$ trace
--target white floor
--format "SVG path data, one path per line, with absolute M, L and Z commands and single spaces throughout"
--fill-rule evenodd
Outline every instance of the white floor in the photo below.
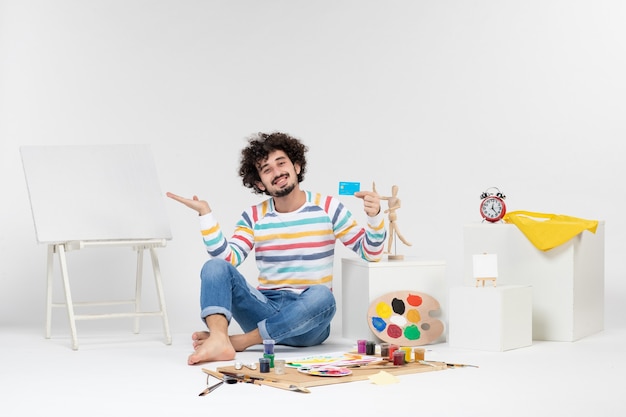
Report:
M 131 334 L 121 325 L 116 331 L 79 329 L 79 349 L 73 352 L 65 329 L 55 330 L 52 339 L 45 339 L 41 328 L 2 328 L 0 335 L 0 406 L 4 416 L 39 416 L 50 413 L 61 416 L 97 416 L 126 415 L 154 416 L 199 414 L 210 415 L 235 411 L 265 415 L 335 415 L 342 411 L 369 416 L 378 414 L 434 416 L 599 416 L 625 416 L 624 372 L 626 368 L 626 328 L 610 328 L 575 342 L 535 342 L 529 347 L 503 352 L 490 352 L 452 349 L 445 343 L 428 346 L 427 359 L 478 365 L 480 368 L 463 368 L 401 376 L 397 384 L 379 385 L 366 381 L 311 388 L 311 394 L 295 393 L 269 387 L 246 384 L 224 385 L 206 397 L 197 396 L 206 387 L 206 375 L 200 370 L 203 366 L 211 369 L 233 362 L 194 366 L 185 365 L 191 348 L 189 335 L 175 334 L 172 345 L 164 345 L 161 334 Z M 352 348 L 354 341 L 333 337 L 329 342 L 316 348 L 300 349 L 276 348 L 276 356 L 295 357 L 317 353 L 345 351 Z M 237 359 L 245 362 L 257 360 L 263 348 L 259 347 L 238 355 Z

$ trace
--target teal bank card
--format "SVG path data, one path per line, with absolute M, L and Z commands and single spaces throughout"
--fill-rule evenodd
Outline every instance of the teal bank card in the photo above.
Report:
M 339 185 L 339 194 L 342 195 L 355 195 L 353 194 L 360 191 L 360 183 L 358 182 L 340 182 Z

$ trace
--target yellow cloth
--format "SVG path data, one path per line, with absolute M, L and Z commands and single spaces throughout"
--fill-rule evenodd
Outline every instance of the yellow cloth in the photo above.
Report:
M 515 224 L 520 230 L 531 242 L 534 246 L 543 251 L 549 250 L 566 242 L 583 231 L 587 230 L 595 234 L 598 224 L 598 220 L 588 220 L 565 215 L 541 213 L 525 211 L 515 211 L 506 214 L 503 218 L 504 222 Z

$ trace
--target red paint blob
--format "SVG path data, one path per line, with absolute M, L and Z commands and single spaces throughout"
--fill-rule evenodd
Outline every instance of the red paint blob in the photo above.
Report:
M 387 329 L 387 333 L 389 337 L 393 338 L 397 338 L 401 337 L 403 333 L 401 328 L 398 326 L 394 324 L 390 324 Z
M 407 301 L 409 305 L 414 306 L 420 306 L 422 303 L 422 297 L 418 295 L 415 295 L 411 294 L 407 297 Z

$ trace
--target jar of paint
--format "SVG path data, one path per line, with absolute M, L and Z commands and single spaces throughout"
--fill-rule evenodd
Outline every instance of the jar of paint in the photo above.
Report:
M 380 356 L 383 358 L 388 358 L 389 356 L 389 349 L 390 343 L 382 342 L 384 343 L 380 343 Z
M 275 355 L 273 354 L 264 353 L 263 357 L 269 359 L 270 363 L 270 368 L 274 368 L 274 359 Z
M 393 365 L 404 365 L 405 356 L 405 352 L 402 350 L 395 350 L 393 354 Z
M 413 352 L 413 348 L 411 347 L 401 347 L 400 350 L 404 352 L 405 356 L 406 357 L 404 359 L 405 363 L 409 363 L 413 360 L 413 356 L 412 354 Z
M 361 354 L 365 354 L 366 352 L 366 348 L 367 340 L 363 339 L 359 339 L 358 341 L 357 339 L 357 353 Z
M 265 339 L 267 340 L 263 340 L 264 349 L 264 353 L 267 354 L 274 354 L 275 341 L 271 339 Z
M 395 350 L 396 352 L 399 348 L 399 346 L 394 344 L 390 344 L 388 348 L 389 358 L 390 361 L 393 361 L 394 355 L 393 357 Z
M 374 355 L 376 346 L 375 342 L 371 341 L 367 341 L 366 344 L 366 352 L 365 350 L 366 355 Z
M 423 348 L 414 348 L 413 351 L 414 357 L 416 362 L 419 361 L 424 360 L 425 356 L 425 349 Z
M 260 373 L 269 373 L 270 371 L 270 359 L 266 358 L 261 358 L 260 357 L 259 362 Z
M 274 362 L 274 370 L 275 374 L 285 374 L 285 370 L 286 362 L 284 359 L 275 359 Z

